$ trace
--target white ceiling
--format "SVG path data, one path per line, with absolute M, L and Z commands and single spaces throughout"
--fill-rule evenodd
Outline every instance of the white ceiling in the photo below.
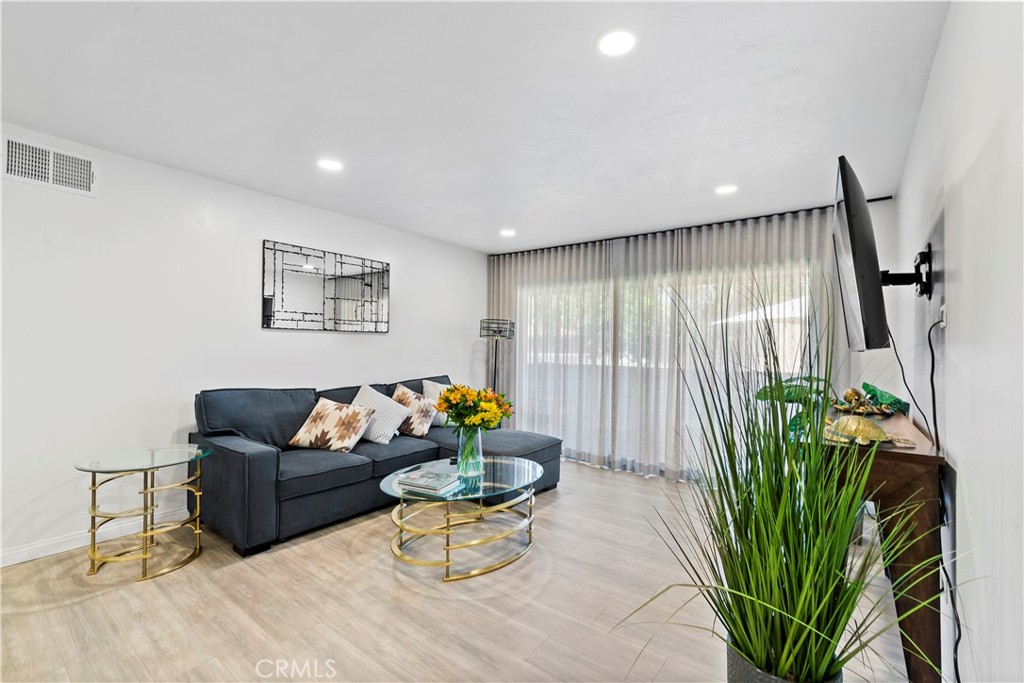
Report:
M 568 243 L 828 204 L 833 199 L 836 156 L 846 153 L 870 197 L 896 192 L 947 8 L 946 3 L 646 4 L 448 4 L 284 3 L 4 4 L 2 10 L 4 121 L 490 253 Z M 637 34 L 637 49 L 622 58 L 608 58 L 594 48 L 600 33 L 623 27 Z M 346 170 L 332 176 L 315 167 L 321 155 L 342 159 Z M 719 197 L 712 190 L 721 183 L 737 184 L 739 193 Z M 507 226 L 519 232 L 510 240 L 497 234 Z

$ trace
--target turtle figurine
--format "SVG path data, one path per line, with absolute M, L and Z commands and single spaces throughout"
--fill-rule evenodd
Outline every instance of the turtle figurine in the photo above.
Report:
M 854 442 L 863 445 L 868 445 L 874 442 L 891 442 L 899 446 L 915 448 L 916 443 L 909 439 L 888 434 L 878 425 L 866 417 L 855 415 L 843 415 L 826 426 L 824 432 L 825 439 L 834 443 L 848 444 Z

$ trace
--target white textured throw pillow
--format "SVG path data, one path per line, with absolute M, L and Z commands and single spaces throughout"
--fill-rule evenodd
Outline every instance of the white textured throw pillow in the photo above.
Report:
M 428 380 L 423 380 L 423 396 L 435 404 L 444 390 L 448 389 L 452 385 L 446 385 Z M 446 413 L 438 411 L 431 422 L 431 426 L 444 426 L 446 421 Z
M 363 384 L 350 405 L 372 408 L 374 412 L 362 438 L 376 443 L 387 444 L 395 434 L 398 428 L 410 415 L 412 411 L 383 394 Z

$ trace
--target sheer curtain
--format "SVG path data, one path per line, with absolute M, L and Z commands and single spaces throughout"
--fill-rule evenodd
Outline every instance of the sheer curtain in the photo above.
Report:
M 489 257 L 489 316 L 517 321 L 517 340 L 501 346 L 499 388 L 517 404 L 513 427 L 560 436 L 566 456 L 600 466 L 675 479 L 690 478 L 694 470 L 691 439 L 700 422 L 684 383 L 689 347 L 679 305 L 685 306 L 702 332 L 712 337 L 725 324 L 735 333 L 764 314 L 772 320 L 786 360 L 798 371 L 807 322 L 816 301 L 824 301 L 832 209 L 816 209 L 761 218 L 548 249 Z

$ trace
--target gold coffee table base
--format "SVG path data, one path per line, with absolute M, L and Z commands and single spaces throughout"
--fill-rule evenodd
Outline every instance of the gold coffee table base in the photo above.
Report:
M 477 500 L 476 507 L 464 512 L 452 511 L 454 501 L 428 501 L 402 498 L 391 514 L 392 521 L 398 529 L 391 540 L 391 550 L 396 558 L 413 566 L 445 568 L 444 582 L 450 582 L 474 577 L 494 571 L 510 564 L 526 554 L 533 545 L 533 524 L 534 490 L 532 485 L 523 489 L 516 489 L 521 492 L 514 499 L 492 506 L 484 506 L 481 498 Z M 460 574 L 452 574 L 452 551 L 481 546 L 507 538 L 525 528 L 528 540 L 498 561 Z M 454 529 L 461 526 L 486 521 L 487 517 L 494 514 L 511 514 L 521 518 L 516 524 L 492 535 L 482 536 L 454 543 Z M 444 540 L 444 559 L 422 559 L 409 555 L 405 551 L 410 544 L 422 538 L 440 535 Z M 415 527 L 408 522 L 428 509 L 444 508 L 444 523 L 428 527 Z M 527 501 L 527 511 L 518 510 L 515 506 Z
M 155 473 L 160 468 L 119 472 L 99 481 L 97 472 L 92 472 L 90 518 L 90 544 L 88 554 L 90 565 L 86 575 L 95 575 L 105 564 L 115 562 L 141 562 L 141 573 L 137 580 L 141 581 L 166 574 L 191 562 L 201 554 L 200 502 L 201 498 L 201 462 L 196 460 L 196 469 L 194 474 L 179 482 L 158 486 L 155 482 Z M 97 505 L 97 491 L 103 485 L 120 478 L 142 474 L 142 507 L 121 511 L 104 511 Z M 99 544 L 110 541 L 97 541 L 96 534 L 110 520 L 139 517 L 143 526 L 139 533 L 140 545 L 108 554 L 99 550 Z M 150 562 L 154 557 L 153 549 L 160 543 L 156 537 L 186 527 L 193 529 L 194 543 L 187 555 L 179 560 L 150 572 Z M 192 492 L 195 497 L 195 511 L 184 519 L 155 524 L 155 493 L 163 490 L 183 490 Z

